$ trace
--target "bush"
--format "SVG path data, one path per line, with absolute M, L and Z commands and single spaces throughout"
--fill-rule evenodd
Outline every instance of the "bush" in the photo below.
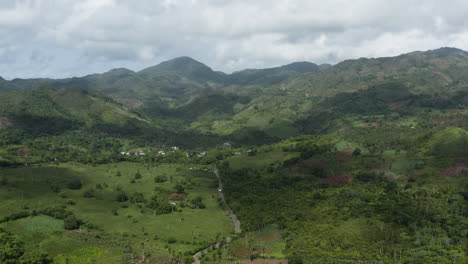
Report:
M 161 176 L 156 176 L 154 179 L 155 182 L 160 183 L 167 181 L 167 177 L 163 175 L 159 175 Z
M 88 190 L 87 190 L 83 193 L 83 197 L 87 198 L 91 198 L 95 197 L 95 193 L 94 190 L 90 189 Z
M 140 172 L 137 172 L 134 177 L 136 179 L 142 179 L 142 176 Z
M 82 188 L 82 183 L 79 179 L 75 179 L 71 181 L 67 184 L 67 186 L 68 188 L 73 190 L 77 190 Z
M 128 197 L 125 192 L 119 192 L 116 196 L 115 201 L 119 202 L 123 202 L 128 201 Z
M 64 228 L 67 230 L 74 230 L 79 228 L 79 222 L 74 215 L 68 215 L 64 220 Z
M 50 188 L 52 192 L 57 193 L 61 190 L 60 189 L 57 185 L 51 185 Z
M 185 190 L 183 186 L 181 184 L 177 184 L 175 187 L 175 191 L 180 194 L 184 193 L 184 189 Z

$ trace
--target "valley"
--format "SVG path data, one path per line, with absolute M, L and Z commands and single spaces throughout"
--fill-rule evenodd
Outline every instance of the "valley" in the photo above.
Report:
M 412 52 L 393 57 L 347 60 L 334 65 L 319 65 L 308 62 L 298 62 L 268 69 L 248 69 L 228 74 L 217 71 L 189 57 L 180 57 L 136 72 L 120 68 L 103 73 L 65 79 L 0 79 L 0 242 L 0 263 L 18 264 L 167 263 L 245 263 L 304 264 L 329 263 L 467 263 L 468 257 L 468 52 L 453 48 L 441 48 L 436 50 Z

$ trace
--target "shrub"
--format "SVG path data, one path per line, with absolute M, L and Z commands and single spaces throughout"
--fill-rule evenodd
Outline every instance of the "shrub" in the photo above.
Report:
M 375 172 L 365 171 L 359 170 L 354 173 L 355 179 L 360 181 L 363 182 L 381 182 L 384 180 L 381 174 L 379 174 Z
M 118 202 L 123 202 L 128 201 L 128 197 L 125 192 L 121 192 L 123 191 L 119 192 L 116 196 L 115 200 Z
M 160 176 L 156 176 L 154 179 L 155 182 L 160 183 L 167 181 L 167 177 L 164 175 L 158 175 Z
M 68 189 L 69 188 L 70 189 L 77 190 L 82 188 L 82 183 L 79 179 L 75 179 L 71 181 L 67 184 Z
M 184 193 L 185 189 L 184 188 L 181 184 L 177 184 L 175 187 L 175 191 L 180 194 Z
M 64 228 L 67 230 L 74 230 L 79 228 L 79 222 L 74 215 L 68 215 L 64 220 Z
M 60 189 L 57 185 L 51 185 L 50 188 L 52 192 L 57 193 L 61 190 Z
M 142 179 L 142 176 L 140 172 L 137 172 L 134 177 L 136 179 Z
M 91 198 L 95 197 L 95 193 L 94 190 L 90 189 L 88 190 L 87 190 L 83 193 L 83 197 L 87 198 Z

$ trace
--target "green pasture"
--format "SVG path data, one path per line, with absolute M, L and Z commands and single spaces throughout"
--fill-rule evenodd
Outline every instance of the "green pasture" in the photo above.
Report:
M 23 211 L 41 210 L 45 208 L 57 206 L 66 206 L 66 210 L 73 212 L 79 219 L 97 226 L 97 231 L 84 229 L 83 233 L 63 232 L 63 221 L 44 216 L 21 219 L 1 224 L 9 230 L 38 243 L 47 251 L 57 255 L 63 254 L 78 255 L 75 251 L 86 251 L 89 256 L 107 256 L 109 252 L 122 250 L 112 245 L 101 245 L 100 239 L 94 238 L 95 243 L 82 243 L 81 236 L 96 234 L 102 238 L 103 234 L 116 236 L 110 240 L 124 239 L 131 245 L 144 245 L 144 250 L 154 256 L 168 256 L 168 247 L 179 252 L 193 251 L 221 237 L 229 236 L 233 231 L 233 227 L 224 210 L 219 207 L 217 197 L 217 180 L 210 168 L 197 165 L 167 164 L 153 165 L 124 162 L 122 163 L 101 165 L 97 167 L 72 164 L 65 164 L 16 168 L 0 168 L 0 178 L 3 182 L 0 186 L 0 198 L 3 202 L 0 206 L 0 218 L 9 215 Z M 143 205 L 134 203 L 130 200 L 123 202 L 117 202 L 116 197 L 119 192 L 125 192 L 129 197 L 138 191 L 148 200 L 158 190 L 167 190 L 170 194 L 178 183 L 185 187 L 185 200 L 198 196 L 202 197 L 206 209 L 192 209 L 180 206 L 182 201 L 169 199 L 176 204 L 173 213 L 159 215 Z M 69 181 L 80 180 L 83 188 L 75 190 L 68 188 Z M 154 181 L 155 176 L 165 176 L 168 181 L 160 183 Z M 84 192 L 92 190 L 94 197 L 84 198 Z M 141 179 L 134 179 L 137 173 L 141 174 Z M 88 263 L 68 260 L 72 263 Z M 198 170 L 189 170 L 191 166 Z M 57 248 L 66 248 L 63 252 Z M 95 246 L 85 248 L 88 245 Z

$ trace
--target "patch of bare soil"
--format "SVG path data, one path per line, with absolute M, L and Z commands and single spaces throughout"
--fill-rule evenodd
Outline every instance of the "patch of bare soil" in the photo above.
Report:
M 175 193 L 171 193 L 169 196 L 170 199 L 173 200 L 181 200 L 185 197 L 183 196 L 185 195 L 181 194 L 174 192 Z
M 465 158 L 457 158 L 453 164 L 443 172 L 442 171 L 441 176 L 459 176 L 464 174 L 468 174 L 468 158 L 464 157 Z
M 127 99 L 126 104 L 130 107 L 134 108 L 138 108 L 144 105 L 145 104 L 141 101 L 137 99 Z
M 266 241 L 273 241 L 279 239 L 281 237 L 281 233 L 279 232 L 274 232 L 267 235 L 263 236 L 258 236 L 259 239 Z
M 10 120 L 10 119 L 6 117 L 0 116 L 0 130 L 9 129 L 7 128 L 12 128 L 13 126 L 13 124 Z

